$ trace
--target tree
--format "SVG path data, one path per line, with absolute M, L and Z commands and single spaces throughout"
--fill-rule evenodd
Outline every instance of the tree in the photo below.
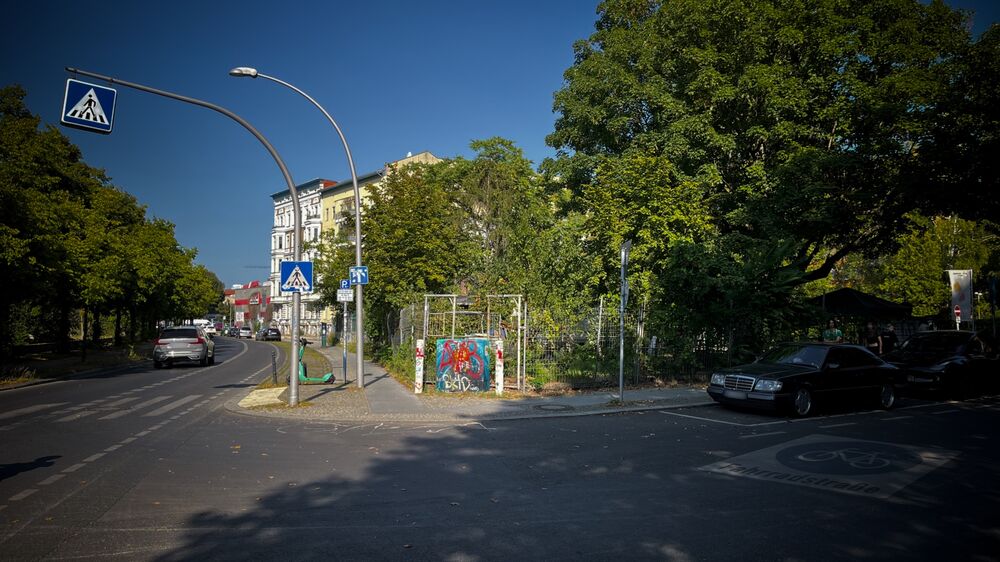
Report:
M 644 191 L 623 192 L 607 169 L 626 169 L 645 158 L 672 172 L 652 181 L 665 187 L 694 186 L 698 204 L 680 211 L 686 217 L 660 226 L 665 239 L 685 243 L 684 255 L 698 254 L 700 263 L 733 262 L 714 278 L 702 278 L 703 290 L 722 281 L 730 284 L 708 292 L 725 309 L 751 280 L 768 298 L 758 302 L 761 307 L 792 300 L 800 285 L 824 277 L 846 256 L 858 252 L 871 256 L 892 249 L 908 212 L 929 204 L 927 183 L 913 181 L 934 161 L 927 152 L 944 124 L 943 107 L 956 102 L 956 69 L 993 51 L 973 48 L 962 14 L 937 1 L 925 4 L 912 0 L 785 2 L 611 0 L 601 3 L 595 34 L 575 45 L 575 63 L 565 72 L 565 86 L 555 94 L 556 127 L 546 141 L 560 152 L 560 162 L 546 164 L 567 178 L 568 187 L 589 205 L 602 201 L 593 195 L 604 189 L 631 199 L 614 202 L 634 211 L 615 217 L 614 232 L 639 238 L 653 215 L 640 210 L 666 213 L 666 204 L 656 208 Z M 689 259 L 661 252 L 647 264 L 659 285 L 684 274 L 670 269 L 692 265 Z M 972 100 L 990 99 L 999 88 L 992 74 L 984 72 L 980 95 Z M 705 220 L 709 221 L 696 248 L 687 247 L 686 229 Z M 969 143 L 985 135 L 985 128 L 963 127 Z M 614 243 L 604 244 L 605 262 L 613 260 Z M 743 310 L 754 317 L 767 317 L 766 308 Z M 740 270 L 750 279 L 721 273 Z M 599 208 L 586 208 L 594 217 L 606 212 Z M 675 196 L 665 188 L 655 198 Z M 592 237 L 605 235 L 595 227 Z

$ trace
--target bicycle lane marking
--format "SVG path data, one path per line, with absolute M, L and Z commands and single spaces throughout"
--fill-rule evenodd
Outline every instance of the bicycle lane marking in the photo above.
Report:
M 703 466 L 696 470 L 729 476 L 757 479 L 882 499 L 887 499 L 921 477 L 959 456 L 960 452 L 937 448 L 930 448 L 815 434 Z

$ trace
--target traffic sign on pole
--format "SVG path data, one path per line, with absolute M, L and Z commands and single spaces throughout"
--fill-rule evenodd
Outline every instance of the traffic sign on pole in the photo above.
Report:
M 62 124 L 72 127 L 110 135 L 112 129 L 117 90 L 72 79 L 67 79 L 61 118 Z
M 280 290 L 288 292 L 311 293 L 313 285 L 313 265 L 311 261 L 282 261 L 280 265 Z
M 368 266 L 352 266 L 350 269 L 350 281 L 351 285 L 364 285 L 369 283 Z

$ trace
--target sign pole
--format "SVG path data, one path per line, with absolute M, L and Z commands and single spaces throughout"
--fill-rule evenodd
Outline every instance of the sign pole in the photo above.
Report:
M 223 114 L 239 123 L 258 139 L 276 162 L 285 180 L 292 199 L 294 228 L 293 245 L 294 261 L 301 260 L 301 244 L 300 209 L 297 190 L 285 163 L 269 141 L 246 120 L 225 108 L 205 101 L 142 85 L 74 68 L 66 67 L 67 71 L 135 89 L 207 108 Z M 294 331 L 298 326 L 300 301 L 296 292 L 293 299 L 292 324 L 293 332 L 291 364 L 293 373 L 290 379 L 289 406 L 296 406 L 298 402 L 298 383 L 297 374 L 299 362 L 298 353 L 299 342 Z
M 619 364 L 619 399 L 624 406 L 624 334 L 625 330 L 624 319 L 629 293 L 627 274 L 627 268 L 629 252 L 631 247 L 631 240 L 627 240 L 621 247 L 621 277 L 620 323 L 619 327 L 620 337 Z

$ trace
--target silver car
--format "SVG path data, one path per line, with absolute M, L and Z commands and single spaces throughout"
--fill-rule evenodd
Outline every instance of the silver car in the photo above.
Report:
M 202 366 L 214 364 L 214 349 L 215 345 L 202 328 L 195 326 L 177 326 L 164 328 L 155 342 L 153 352 L 154 368 L 160 368 L 167 364 L 186 361 L 197 362 Z

